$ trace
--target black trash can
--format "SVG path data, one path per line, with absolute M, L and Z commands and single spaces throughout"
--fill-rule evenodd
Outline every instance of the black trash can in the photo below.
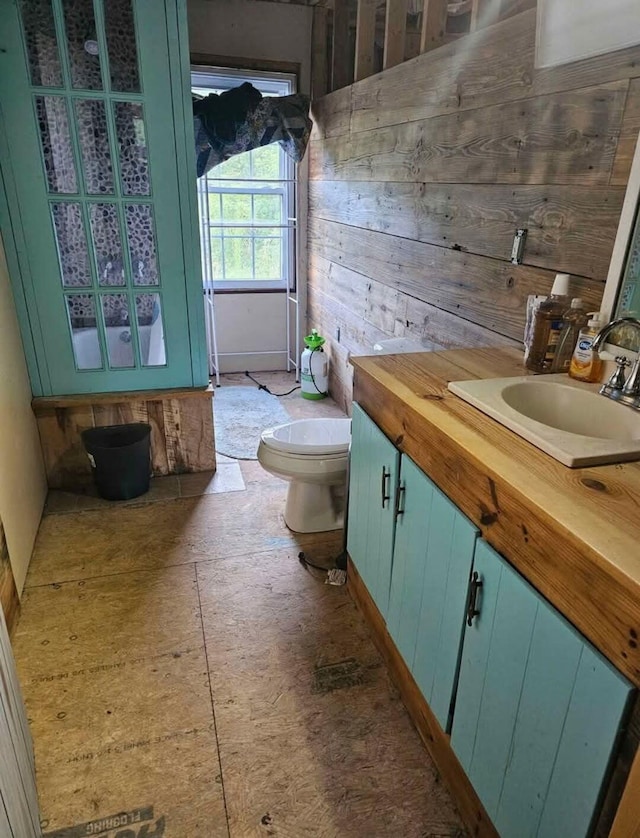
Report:
M 146 423 L 131 423 L 131 424 L 97 427 L 83 431 L 81 435 L 85 447 L 91 461 L 94 478 L 100 497 L 109 500 L 126 500 L 140 496 L 149 490 L 150 474 L 150 425 Z

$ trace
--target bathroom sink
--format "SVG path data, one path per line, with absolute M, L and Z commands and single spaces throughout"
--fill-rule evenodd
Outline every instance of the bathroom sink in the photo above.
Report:
M 451 382 L 448 388 L 455 394 L 569 467 L 578 467 L 640 459 L 640 413 L 598 394 L 598 385 L 590 385 L 575 381 L 562 374 Z

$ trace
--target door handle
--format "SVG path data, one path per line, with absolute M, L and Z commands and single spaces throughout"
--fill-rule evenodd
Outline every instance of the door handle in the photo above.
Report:
M 469 599 L 467 611 L 467 624 L 470 628 L 473 624 L 473 619 L 480 615 L 480 610 L 476 607 L 478 591 L 483 587 L 483 583 L 479 576 L 478 572 L 474 571 L 470 583 Z
M 385 466 L 382 467 L 381 484 L 381 492 L 382 508 L 384 509 L 386 503 L 390 500 L 389 487 L 389 483 L 391 472 L 386 470 Z
M 405 510 L 401 506 L 401 501 L 404 497 L 405 493 L 405 485 L 401 483 L 398 487 L 396 494 L 395 502 L 394 517 L 396 521 L 402 514 L 403 516 Z

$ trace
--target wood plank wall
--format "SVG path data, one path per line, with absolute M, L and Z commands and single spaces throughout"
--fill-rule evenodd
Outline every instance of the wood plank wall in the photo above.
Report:
M 79 491 L 93 477 L 81 436 L 82 431 L 92 427 L 144 422 L 151 426 L 151 464 L 153 476 L 215 470 L 216 465 L 212 403 L 213 391 L 211 387 L 200 390 L 141 391 L 124 394 L 108 394 L 83 397 L 45 397 L 34 399 L 32 405 L 38 426 L 49 488 Z
M 640 46 L 551 69 L 534 69 L 535 9 L 530 9 L 316 100 L 312 109 L 315 124 L 310 150 L 309 229 L 309 324 L 327 337 L 331 360 L 331 393 L 346 407 L 350 406 L 352 373 L 348 354 L 369 354 L 374 341 L 391 337 L 411 337 L 429 349 L 520 344 L 528 294 L 549 292 L 556 271 L 572 273 L 572 293 L 598 309 L 640 124 Z M 512 237 L 519 226 L 529 229 L 522 265 L 510 265 Z
M 19 613 L 20 604 L 17 590 L 10 562 L 9 553 L 3 526 L 0 519 L 0 606 L 2 609 L 9 632 L 11 633 L 16 623 Z

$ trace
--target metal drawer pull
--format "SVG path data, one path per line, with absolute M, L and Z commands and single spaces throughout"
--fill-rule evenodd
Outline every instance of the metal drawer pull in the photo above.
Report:
M 390 469 L 388 472 L 384 466 L 382 468 L 381 486 L 381 490 L 382 508 L 384 509 L 386 504 L 390 499 L 388 484 L 391 474 Z
M 405 510 L 401 506 L 401 501 L 404 496 L 405 492 L 405 487 L 402 483 L 398 487 L 396 495 L 394 516 L 396 520 L 402 515 L 403 515 Z
M 479 573 L 474 571 L 470 583 L 469 602 L 467 610 L 467 624 L 470 628 L 472 626 L 474 617 L 479 616 L 480 612 L 476 607 L 476 603 L 478 591 L 483 587 L 483 582 L 479 578 Z

